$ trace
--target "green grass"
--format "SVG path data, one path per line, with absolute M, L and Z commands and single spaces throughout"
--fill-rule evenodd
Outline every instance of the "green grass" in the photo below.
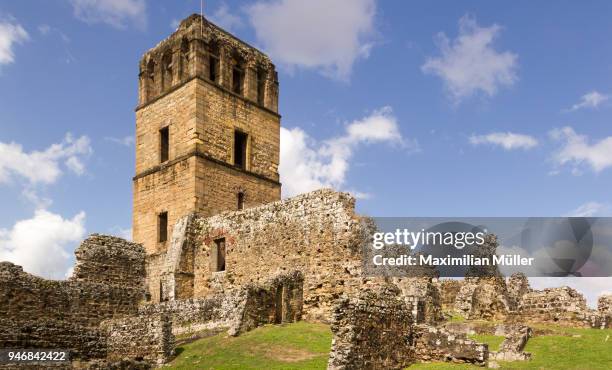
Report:
M 212 337 L 201 339 L 178 348 L 179 356 L 169 364 L 169 368 L 176 369 L 326 369 L 331 343 L 331 332 L 328 325 L 299 322 L 280 326 L 267 326 L 261 327 L 237 337 L 230 337 L 223 333 Z
M 533 353 L 531 361 L 507 362 L 498 361 L 501 369 L 540 369 L 593 370 L 607 370 L 612 369 L 612 329 L 603 330 L 591 329 L 565 328 L 543 325 L 534 325 L 536 329 L 552 330 L 551 335 L 535 336 L 530 339 L 524 351 Z M 469 365 L 442 363 L 432 363 L 430 364 L 417 364 L 410 366 L 409 370 L 433 369 L 438 370 L 447 370 L 478 369 L 478 367 Z M 490 335 L 476 335 L 472 338 L 489 344 L 491 350 L 496 350 L 504 338 Z
M 277 326 L 265 326 L 244 334 L 238 337 L 229 337 L 224 333 L 202 339 L 179 347 L 177 358 L 169 364 L 169 368 L 176 369 L 326 369 L 331 342 L 331 333 L 328 325 L 299 322 L 292 324 Z M 612 369 L 612 329 L 605 330 L 566 328 L 548 325 L 533 325 L 536 332 L 544 332 L 548 335 L 537 335 L 529 340 L 525 351 L 532 353 L 532 360 L 524 362 L 498 362 L 502 369 L 567 369 L 584 370 Z M 472 365 L 443 363 L 410 365 L 409 370 L 431 369 L 442 370 L 472 370 L 483 369 Z M 472 335 L 472 339 L 489 344 L 491 350 L 497 350 L 504 337 L 489 335 Z

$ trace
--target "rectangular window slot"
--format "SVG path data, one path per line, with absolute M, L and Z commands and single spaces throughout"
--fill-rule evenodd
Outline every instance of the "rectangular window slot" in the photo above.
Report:
M 234 165 L 242 169 L 246 169 L 247 155 L 247 143 L 248 135 L 245 133 L 236 130 L 234 136 Z
M 168 161 L 169 157 L 169 127 L 165 127 L 159 131 L 160 141 L 160 162 L 162 163 Z
M 158 241 L 161 243 L 166 242 L 168 237 L 168 216 L 167 212 L 163 212 L 158 215 Z

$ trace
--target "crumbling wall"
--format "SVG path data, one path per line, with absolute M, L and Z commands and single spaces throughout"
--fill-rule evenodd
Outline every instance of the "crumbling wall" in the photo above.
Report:
M 444 328 L 425 325 L 418 325 L 414 331 L 414 335 L 412 340 L 415 354 L 415 359 L 420 362 L 424 362 L 441 361 L 459 363 L 470 363 L 482 366 L 488 361 L 488 345 L 480 343 L 468 338 L 465 334 L 451 332 Z
M 402 369 L 414 362 L 414 355 L 410 341 L 412 336 L 413 326 L 410 308 L 406 304 L 399 296 L 400 290 L 393 285 L 388 285 L 379 290 L 365 289 L 357 297 L 341 299 L 335 309 L 331 328 L 333 333 L 332 346 L 328 363 L 328 369 Z
M 100 326 L 105 335 L 107 352 L 106 359 L 111 362 L 125 360 L 143 360 L 149 363 L 162 364 L 168 361 L 174 353 L 174 343 L 175 339 L 172 333 L 172 323 L 168 315 L 160 314 L 146 315 L 131 316 L 115 319 L 111 319 L 103 321 Z
M 525 274 L 521 273 L 513 273 L 508 279 L 506 285 L 508 293 L 508 300 L 512 310 L 517 310 L 521 300 L 524 295 L 532 290 L 529 283 L 528 279 Z
M 463 280 L 441 279 L 437 283 L 440 294 L 440 299 L 443 311 L 450 311 L 454 310 L 455 302 L 458 294 L 463 284 Z
M 167 315 L 172 322 L 172 331 L 174 335 L 181 336 L 206 332 L 219 332 L 227 330 L 230 335 L 238 335 L 265 324 L 294 322 L 301 319 L 302 311 L 303 277 L 299 270 L 285 274 L 281 274 L 271 278 L 261 284 L 248 284 L 239 288 L 232 289 L 203 298 L 196 298 L 184 300 L 174 300 L 155 304 L 143 305 L 139 310 L 139 315 L 146 316 Z
M 535 290 L 525 294 L 519 304 L 519 310 L 522 316 L 531 321 L 561 321 L 563 322 L 581 320 L 583 314 L 587 311 L 586 300 L 582 294 L 572 288 L 566 286 L 558 288 L 549 288 L 542 290 Z
M 100 322 L 105 319 L 136 313 L 138 303 L 144 298 L 144 250 L 141 245 L 128 242 L 119 238 L 93 234 L 82 243 L 75 253 L 77 260 L 73 276 L 68 281 L 59 281 L 47 280 L 24 272 L 21 267 L 8 262 L 0 262 L 0 348 L 72 348 L 72 355 L 78 358 L 90 358 L 103 357 L 106 351 L 103 338 L 98 329 Z
M 303 306 L 306 319 L 313 320 L 329 321 L 333 306 L 333 301 L 343 294 L 351 294 L 359 290 L 362 281 L 361 272 L 361 248 L 366 228 L 359 217 L 354 212 L 354 198 L 347 194 L 323 189 L 289 199 L 235 212 L 228 212 L 207 218 L 193 216 L 185 231 L 186 238 L 171 238 L 181 243 L 169 248 L 164 262 L 155 259 L 155 266 L 172 266 L 161 274 L 152 265 L 147 268 L 149 275 L 148 284 L 152 297 L 160 290 L 172 290 L 174 297 L 187 298 L 180 286 L 164 276 L 172 274 L 193 275 L 191 282 L 183 282 L 184 286 L 193 285 L 193 298 L 201 298 L 252 283 L 261 284 L 273 276 L 293 271 L 300 271 L 303 275 Z M 224 238 L 225 252 L 225 271 L 215 271 L 215 242 Z M 180 259 L 193 255 L 193 264 L 186 263 Z M 174 258 L 173 250 L 181 250 L 179 261 Z
M 444 320 L 441 303 L 440 293 L 437 285 L 434 283 L 432 277 L 422 277 L 394 278 L 393 282 L 401 291 L 401 295 L 411 308 L 413 317 L 416 323 L 422 323 L 424 322 L 433 324 Z
M 523 351 L 529 339 L 532 335 L 532 331 L 530 327 L 523 325 L 514 325 L 509 327 L 505 328 L 507 332 L 504 340 L 501 344 L 498 351 L 489 353 L 492 359 L 504 361 L 523 361 L 531 359 L 531 354 Z
M 461 315 L 468 319 L 504 319 L 510 310 L 510 305 L 508 302 L 505 280 L 501 277 L 466 277 L 455 299 L 455 311 Z
M 597 308 L 599 312 L 599 313 L 612 315 L 612 294 L 606 294 L 598 297 L 598 303 Z

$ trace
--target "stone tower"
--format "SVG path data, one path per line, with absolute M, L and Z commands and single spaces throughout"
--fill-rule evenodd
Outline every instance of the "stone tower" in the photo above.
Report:
M 183 20 L 172 35 L 144 54 L 140 62 L 139 85 L 139 101 L 136 111 L 136 173 L 133 179 L 133 241 L 143 244 L 148 254 L 165 251 L 171 237 L 173 224 L 181 217 L 193 212 L 208 216 L 224 211 L 246 208 L 280 199 L 279 162 L 280 116 L 278 112 L 278 80 L 274 65 L 266 55 L 201 17 L 195 14 Z

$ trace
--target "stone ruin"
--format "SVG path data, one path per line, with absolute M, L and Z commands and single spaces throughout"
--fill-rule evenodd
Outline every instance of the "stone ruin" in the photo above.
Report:
M 498 351 L 490 353 L 490 358 L 495 360 L 508 361 L 523 361 L 531 359 L 531 354 L 523 351 L 529 338 L 533 335 L 532 329 L 525 325 L 513 325 L 506 329 L 507 333 L 503 342 L 502 342 Z

